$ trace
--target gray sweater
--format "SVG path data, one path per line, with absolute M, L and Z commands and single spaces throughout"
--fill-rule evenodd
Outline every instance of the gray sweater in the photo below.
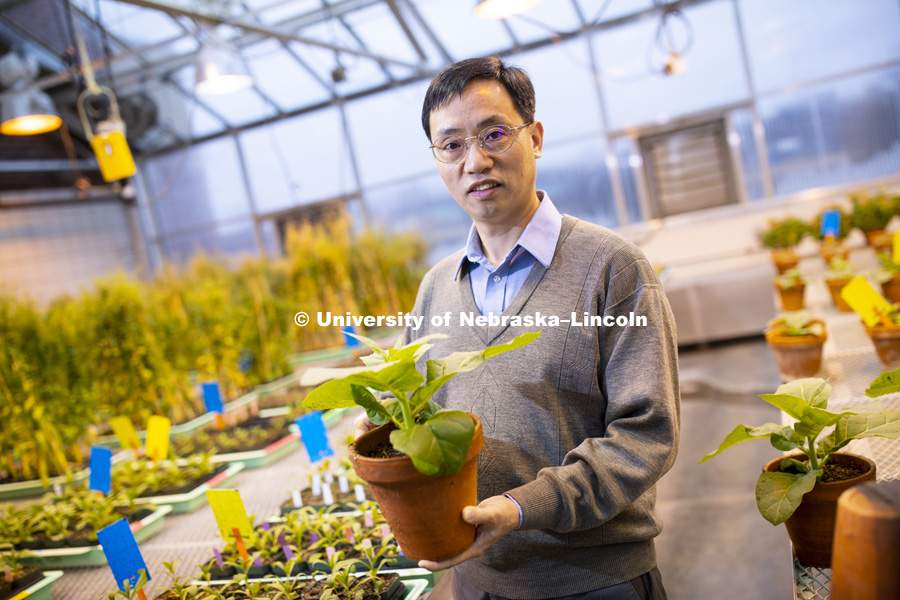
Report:
M 524 512 L 524 527 L 503 537 L 482 556 L 457 567 L 464 577 L 483 590 L 500 596 L 530 600 L 576 594 L 630 580 L 655 567 L 654 538 L 663 528 L 655 507 L 655 483 L 674 463 L 679 436 L 680 416 L 674 319 L 654 269 L 638 249 L 608 229 L 565 216 L 555 254 L 548 270 L 536 262 L 526 281 L 502 316 L 508 318 L 506 325 L 460 325 L 460 315 L 480 315 L 473 298 L 466 265 L 459 269 L 462 251 L 443 260 L 424 276 L 413 313 L 426 316 L 422 330 L 406 333 L 414 338 L 433 333 L 447 333 L 450 338 L 436 341 L 426 358 L 503 343 L 527 331 L 542 331 L 541 337 L 530 345 L 493 358 L 473 372 L 457 375 L 433 398 L 444 407 L 469 411 L 482 418 L 486 446 L 479 457 L 478 501 L 507 492 L 519 502 Z M 592 316 L 630 316 L 646 316 L 647 326 L 581 326 Z M 430 316 L 451 314 L 450 327 L 432 325 Z M 536 318 L 534 326 L 516 325 L 512 316 Z

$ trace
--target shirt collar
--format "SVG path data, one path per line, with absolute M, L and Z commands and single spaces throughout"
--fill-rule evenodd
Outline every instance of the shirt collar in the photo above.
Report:
M 529 253 L 547 269 L 552 260 L 559 237 L 562 224 L 562 216 L 544 191 L 538 189 L 537 193 L 540 200 L 540 204 L 507 258 L 517 252 L 520 247 Z M 454 278 L 456 280 L 465 261 L 479 264 L 486 260 L 474 222 L 470 229 L 464 252 Z

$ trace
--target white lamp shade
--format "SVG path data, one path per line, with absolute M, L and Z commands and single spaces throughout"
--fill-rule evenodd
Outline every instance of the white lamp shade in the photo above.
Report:
M 215 38 L 212 38 L 201 47 L 195 58 L 196 76 L 195 92 L 200 95 L 221 95 L 230 94 L 247 88 L 253 85 L 253 80 L 248 72 L 244 63 L 236 50 L 228 44 Z
M 481 18 L 504 19 L 514 15 L 522 13 L 536 6 L 542 0 L 480 0 L 477 4 L 475 10 L 475 16 Z
M 61 125 L 62 121 L 50 97 L 39 89 L 34 89 L 20 91 L 3 101 L 2 111 L 0 111 L 0 133 L 7 135 L 34 135 L 44 133 L 58 129 Z

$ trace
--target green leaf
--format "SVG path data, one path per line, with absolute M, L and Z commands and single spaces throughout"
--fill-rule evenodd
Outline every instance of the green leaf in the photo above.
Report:
M 808 403 L 803 399 L 795 395 L 783 394 L 763 394 L 759 397 L 786 413 L 793 418 L 798 420 L 802 419 L 804 409 L 809 407 Z
M 351 384 L 351 392 L 354 402 L 365 409 L 368 416 L 373 423 L 377 420 L 381 421 L 380 425 L 390 420 L 391 416 L 385 408 L 374 396 L 367 388 L 356 384 Z
M 801 475 L 778 472 L 763 472 L 758 479 L 756 487 L 756 500 L 760 512 L 765 519 L 774 525 L 781 524 L 792 515 L 801 502 L 804 494 L 812 490 L 815 485 L 817 476 L 822 473 L 820 469 Z
M 412 358 L 417 359 L 429 349 L 433 346 L 427 342 L 434 339 L 445 339 L 449 335 L 437 333 L 425 336 L 411 342 L 405 346 L 389 349 L 391 360 L 401 360 L 405 358 Z
M 504 344 L 489 347 L 485 349 L 485 358 L 489 358 L 524 346 L 530 343 L 541 336 L 541 332 L 530 332 L 518 336 L 509 342 Z
M 303 407 L 310 409 L 324 409 L 349 407 L 354 405 L 350 384 L 357 384 L 379 391 L 395 390 L 399 392 L 413 391 L 423 383 L 423 376 L 415 369 L 415 362 L 412 358 L 400 361 L 388 363 L 376 369 L 364 368 L 340 379 L 323 384 L 309 393 L 302 403 Z
M 475 426 L 473 420 L 464 411 L 449 410 L 439 412 L 426 422 L 418 424 L 409 429 L 399 429 L 391 432 L 390 439 L 394 448 L 408 455 L 419 472 L 428 475 L 443 475 L 457 473 L 462 468 L 474 435 Z
M 810 406 L 822 409 L 826 408 L 831 391 L 831 387 L 826 380 L 819 378 L 802 378 L 782 384 L 776 391 L 776 395 L 780 395 L 785 394 L 798 397 L 804 400 Z
M 893 439 L 900 437 L 900 411 L 889 411 L 879 414 L 844 415 L 837 424 L 833 433 L 835 445 L 842 445 L 854 439 L 870 437 L 882 437 Z
M 770 439 L 772 446 L 781 451 L 789 451 L 803 446 L 805 440 L 802 436 L 797 434 L 791 427 L 784 427 L 780 432 L 772 434 Z
M 419 412 L 420 418 L 419 416 L 420 421 L 425 421 L 432 418 L 438 411 L 442 410 L 442 407 L 436 403 L 432 401 L 428 401 L 423 409 Z
M 791 458 L 785 458 L 780 464 L 780 471 L 788 472 L 792 468 L 802 474 L 808 473 L 810 470 L 810 463 Z
M 873 398 L 896 392 L 900 392 L 900 369 L 884 372 L 875 379 L 865 391 L 865 393 L 868 397 Z
M 343 333 L 359 341 L 368 347 L 373 350 L 374 355 L 379 356 L 384 359 L 380 362 L 389 362 L 389 356 L 387 351 L 381 348 L 379 344 L 373 340 L 350 332 L 344 331 Z
M 700 464 L 719 454 L 728 448 L 745 441 L 752 439 L 769 437 L 773 434 L 781 433 L 784 428 L 782 424 L 768 423 L 759 427 L 752 428 L 744 425 L 739 425 L 727 435 L 716 451 L 706 455 L 697 463 Z

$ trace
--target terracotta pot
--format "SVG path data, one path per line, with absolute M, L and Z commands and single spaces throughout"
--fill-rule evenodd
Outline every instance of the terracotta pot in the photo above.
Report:
M 475 526 L 465 523 L 461 516 L 464 507 L 477 505 L 477 456 L 483 446 L 483 434 L 480 418 L 469 413 L 476 425 L 475 435 L 463 467 L 458 474 L 439 476 L 423 475 L 416 470 L 411 459 L 405 456 L 385 459 L 361 456 L 376 446 L 389 441 L 390 432 L 396 427 L 391 423 L 377 428 L 361 436 L 350 446 L 350 457 L 356 474 L 368 484 L 404 554 L 413 561 L 424 559 L 439 561 L 456 556 L 472 544 L 475 536 Z
M 849 249 L 839 245 L 833 245 L 829 246 L 822 244 L 820 247 L 820 253 L 826 265 L 829 265 L 834 258 L 839 257 L 845 260 L 848 259 L 850 251 Z
M 773 249 L 771 252 L 771 258 L 777 269 L 779 274 L 782 274 L 791 268 L 795 267 L 799 263 L 799 259 L 794 249 L 792 248 L 787 248 L 785 249 Z
M 866 331 L 870 338 L 883 365 L 889 369 L 893 369 L 900 368 L 900 328 L 892 328 L 877 324 L 874 328 L 866 326 Z
M 804 298 L 805 284 L 798 284 L 788 289 L 783 289 L 776 283 L 775 287 L 779 292 L 782 306 L 785 311 L 789 311 L 802 310 L 804 303 Z
M 791 517 L 785 523 L 797 557 L 805 565 L 822 568 L 830 568 L 838 498 L 846 490 L 865 481 L 875 481 L 876 465 L 870 458 L 847 453 L 834 453 L 831 459 L 834 464 L 855 465 L 863 470 L 864 474 L 849 480 L 826 483 L 817 483 L 811 491 L 804 494 L 801 503 Z M 783 456 L 769 461 L 764 468 L 764 472 L 778 472 L 781 461 L 787 457 Z M 806 459 L 805 454 L 791 454 L 789 458 Z
M 828 280 L 825 281 L 834 303 L 841 312 L 852 312 L 852 308 L 850 306 L 840 295 L 841 289 L 849 283 L 853 278 L 842 278 L 838 279 Z
M 884 229 L 881 229 L 868 232 L 863 232 L 866 238 L 867 244 L 871 246 L 875 246 L 875 244 L 884 234 Z
M 892 279 L 881 284 L 883 295 L 887 298 L 889 302 L 894 303 L 900 302 L 900 274 L 895 274 Z
M 868 482 L 855 487 L 842 494 L 838 501 L 832 559 L 832 574 L 830 590 L 830 600 L 879 600 L 900 598 L 900 580 L 895 573 L 900 561 L 900 480 Z
M 793 336 L 783 335 L 777 332 L 767 332 L 765 338 L 774 352 L 779 369 L 785 380 L 813 377 L 819 373 L 821 366 L 822 350 L 827 337 L 827 332 L 820 336 L 811 335 L 799 336 Z

